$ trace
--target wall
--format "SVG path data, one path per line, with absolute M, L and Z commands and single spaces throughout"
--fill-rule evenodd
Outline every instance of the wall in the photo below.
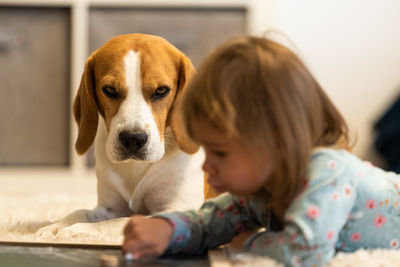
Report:
M 316 0 L 253 0 L 252 32 L 256 34 L 263 34 L 266 30 L 275 29 L 281 31 L 295 44 L 295 48 L 341 111 L 347 120 L 353 133 L 357 135 L 357 143 L 354 149 L 355 153 L 364 158 L 374 161 L 380 161 L 370 150 L 372 139 L 371 127 L 374 122 L 391 103 L 400 92 L 400 18 L 398 14 L 400 9 L 400 1 L 396 0 L 377 1 L 373 0 L 328 0 L 324 1 Z

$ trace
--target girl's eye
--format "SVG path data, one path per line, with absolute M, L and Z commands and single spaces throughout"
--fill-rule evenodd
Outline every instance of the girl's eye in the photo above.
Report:
M 106 86 L 102 87 L 102 90 L 104 94 L 110 98 L 114 99 L 118 98 L 118 94 L 115 88 L 110 86 Z
M 226 152 L 220 151 L 213 151 L 214 154 L 219 157 L 224 157 L 228 154 Z
M 170 91 L 170 88 L 166 86 L 161 86 L 157 88 L 152 97 L 153 100 L 157 100 L 162 98 L 166 96 Z

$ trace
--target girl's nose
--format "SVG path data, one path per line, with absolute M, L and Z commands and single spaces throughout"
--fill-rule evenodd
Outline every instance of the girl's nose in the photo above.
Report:
M 214 169 L 212 166 L 213 165 L 209 163 L 211 162 L 206 158 L 202 166 L 203 171 L 210 174 L 213 174 L 215 170 Z
M 204 161 L 203 165 L 202 166 L 203 171 L 205 172 L 209 172 L 209 167 L 207 163 L 207 161 Z

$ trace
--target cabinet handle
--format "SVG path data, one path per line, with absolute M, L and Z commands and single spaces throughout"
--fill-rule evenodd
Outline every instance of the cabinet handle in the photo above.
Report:
M 8 51 L 12 48 L 18 46 L 19 46 L 25 42 L 26 36 L 26 35 L 24 31 L 16 32 L 5 30 L 0 29 L 0 52 L 4 51 Z

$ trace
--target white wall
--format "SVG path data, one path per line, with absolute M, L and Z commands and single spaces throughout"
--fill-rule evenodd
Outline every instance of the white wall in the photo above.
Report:
M 260 35 L 267 30 L 274 29 L 281 31 L 295 44 L 298 54 L 304 59 L 306 63 L 346 118 L 353 133 L 357 133 L 357 144 L 353 151 L 361 157 L 374 161 L 378 160 L 369 150 L 372 142 L 371 127 L 373 123 L 392 102 L 400 91 L 400 1 L 396 0 L 288 0 L 253 0 L 253 16 L 250 23 L 252 33 Z

